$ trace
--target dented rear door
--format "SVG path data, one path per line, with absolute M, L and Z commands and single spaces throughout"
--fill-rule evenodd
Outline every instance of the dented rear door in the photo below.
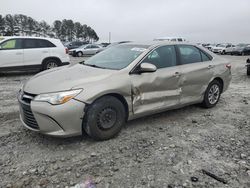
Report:
M 191 103 L 202 100 L 203 98 L 204 93 L 209 83 L 209 82 L 213 76 L 213 67 L 214 69 L 213 61 L 211 61 L 209 56 L 205 53 L 196 47 L 191 45 L 178 45 L 179 53 L 180 54 L 181 66 L 179 66 L 181 70 L 180 84 L 181 94 L 181 98 L 180 100 L 181 104 L 186 104 Z
M 131 79 L 131 92 L 133 111 L 134 114 L 139 114 L 153 112 L 159 110 L 170 108 L 179 104 L 180 100 L 180 89 L 179 85 L 180 77 L 180 70 L 178 66 L 176 66 L 176 57 L 174 45 L 170 47 L 161 47 L 152 52 L 148 57 L 144 59 L 142 63 L 145 62 L 153 64 L 157 66 L 157 71 L 152 73 L 132 74 L 130 75 Z M 159 56 L 161 56 L 161 61 L 159 61 Z M 165 67 L 164 63 L 168 64 Z

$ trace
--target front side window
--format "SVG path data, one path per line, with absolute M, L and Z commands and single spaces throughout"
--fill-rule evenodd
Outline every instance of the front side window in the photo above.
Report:
M 200 51 L 201 52 L 202 60 L 203 61 L 210 61 L 211 59 L 211 57 L 210 57 L 206 54 L 204 52 Z
M 150 63 L 155 65 L 157 68 L 157 69 L 169 67 L 174 66 L 176 66 L 176 56 L 175 47 L 170 45 L 168 46 L 163 46 L 156 49 L 151 52 L 143 61 L 144 62 Z
M 21 49 L 21 40 L 19 39 L 12 39 L 8 40 L 4 42 L 0 45 L 0 47 L 2 50 L 17 49 Z
M 193 63 L 200 62 L 202 61 L 201 54 L 199 49 L 193 46 L 189 45 L 178 45 L 179 50 L 180 54 L 181 62 L 183 64 L 188 64 Z

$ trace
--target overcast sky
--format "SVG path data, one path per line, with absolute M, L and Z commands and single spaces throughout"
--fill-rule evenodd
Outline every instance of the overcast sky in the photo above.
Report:
M 84 23 L 92 27 L 97 33 L 102 41 L 108 40 L 108 33 L 111 32 L 112 41 L 127 40 L 152 40 L 153 38 L 165 36 L 183 36 L 188 40 L 194 42 L 231 42 L 235 43 L 244 42 L 250 42 L 250 0 L 0 0 L 0 14 L 4 15 L 9 14 L 24 14 L 30 16 L 39 21 L 44 20 L 51 24 L 57 19 L 61 20 L 65 18 Z

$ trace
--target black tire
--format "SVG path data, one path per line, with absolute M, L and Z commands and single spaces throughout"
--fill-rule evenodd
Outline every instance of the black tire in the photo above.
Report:
M 96 140 L 106 140 L 112 138 L 118 134 L 122 128 L 125 123 L 126 114 L 124 105 L 123 105 L 121 101 L 116 98 L 112 96 L 105 96 L 98 99 L 92 104 L 88 107 L 83 121 L 83 128 L 87 134 L 91 137 Z
M 221 54 L 224 55 L 226 54 L 225 50 L 223 50 Z
M 53 68 L 58 67 L 60 64 L 59 60 L 51 58 L 52 59 L 48 59 L 42 64 L 42 68 L 43 70 L 47 70 Z
M 203 101 L 201 105 L 206 108 L 211 108 L 215 106 L 218 102 L 219 101 L 222 90 L 222 86 L 220 82 L 216 80 L 213 80 L 208 86 L 205 92 Z M 216 88 L 216 89 L 214 89 L 214 91 L 217 89 L 218 89 L 218 94 L 217 92 L 213 94 L 211 93 L 213 93 L 213 88 Z
M 79 51 L 80 52 L 77 52 L 76 56 L 78 57 L 82 57 L 83 56 L 83 52 Z
M 250 76 L 250 66 L 248 66 L 247 69 L 247 75 Z

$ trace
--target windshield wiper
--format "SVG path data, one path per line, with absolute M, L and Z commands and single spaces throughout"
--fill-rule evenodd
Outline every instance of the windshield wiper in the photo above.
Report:
M 97 68 L 105 69 L 107 68 L 103 67 L 93 64 L 89 64 L 81 63 L 84 65 Z

